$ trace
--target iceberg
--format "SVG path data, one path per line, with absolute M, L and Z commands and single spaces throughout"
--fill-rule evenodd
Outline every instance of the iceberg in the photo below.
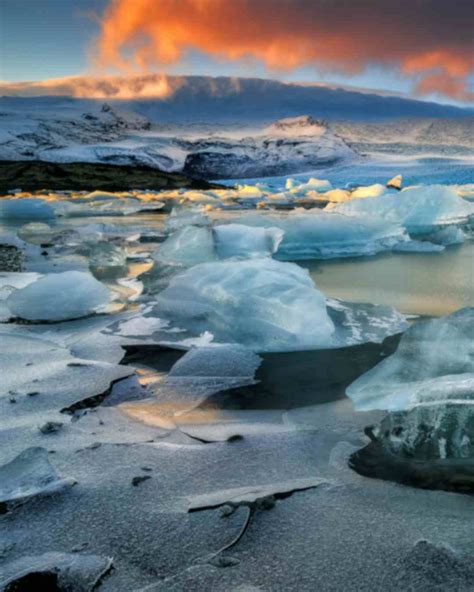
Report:
M 68 271 L 61 273 L 49 274 L 20 289 L 13 291 L 7 299 L 6 303 L 13 316 L 32 321 L 61 321 L 83 317 L 94 313 L 101 307 L 107 305 L 110 299 L 110 292 L 105 286 L 88 273 L 77 271 Z
M 365 218 L 374 216 L 396 224 L 402 225 L 410 234 L 416 235 L 434 232 L 444 226 L 458 224 L 466 224 L 474 213 L 474 205 L 459 197 L 455 190 L 449 187 L 440 185 L 430 185 L 432 186 L 409 187 L 399 192 L 386 194 L 379 197 L 368 197 L 364 199 L 353 199 L 344 203 L 330 206 L 332 210 L 345 215 Z
M 361 256 L 370 255 L 392 249 L 395 245 L 408 240 L 407 234 L 399 224 L 374 217 L 356 218 L 344 215 L 336 212 L 296 210 L 286 215 L 250 215 L 239 218 L 237 222 L 244 225 L 268 228 L 272 227 L 282 229 L 284 235 L 276 254 L 277 258 L 283 260 L 296 260 Z
M 284 232 L 278 228 L 269 228 L 251 227 L 239 224 L 227 224 L 214 227 L 214 233 L 217 254 L 220 259 L 225 259 L 233 257 L 239 257 L 244 258 L 270 256 L 276 252 L 283 238 Z
M 334 325 L 328 315 L 324 296 L 315 287 L 307 271 L 292 263 L 282 263 L 269 258 L 254 258 L 254 259 L 214 262 L 197 265 L 173 277 L 168 285 L 157 297 L 156 311 L 158 317 L 167 319 L 197 335 L 210 331 L 220 343 L 238 343 L 256 351 L 278 351 L 315 348 L 328 342 L 334 330 Z
M 156 263 L 164 265 L 180 265 L 188 267 L 216 259 L 213 234 L 211 228 L 200 226 L 184 226 L 173 233 L 163 242 L 153 254 L 153 258 Z
M 369 427 L 365 431 L 371 441 L 367 446 L 352 455 L 349 462 L 350 466 L 363 475 L 396 481 L 425 488 L 472 492 L 474 488 L 474 308 L 466 308 L 446 317 L 417 323 L 404 334 L 396 352 L 351 384 L 346 392 L 358 410 L 385 409 L 390 411 L 377 427 Z
M 124 248 L 109 241 L 100 241 L 90 249 L 88 254 L 89 258 L 89 267 L 93 275 L 99 279 L 122 277 L 127 274 L 127 254 Z
M 55 213 L 53 207 L 44 200 L 39 198 L 22 198 L 20 199 L 4 199 L 0 200 L 0 219 L 26 220 L 30 221 L 37 220 L 45 220 L 55 218 Z
M 399 411 L 419 406 L 461 403 L 468 403 L 474 399 L 474 308 L 465 308 L 448 316 L 426 321 L 420 321 L 409 328 L 403 336 L 396 352 L 381 362 L 350 385 L 346 392 L 353 402 L 357 410 L 379 409 L 393 411 Z

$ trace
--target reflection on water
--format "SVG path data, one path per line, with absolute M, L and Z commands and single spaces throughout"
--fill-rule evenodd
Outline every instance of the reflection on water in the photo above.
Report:
M 443 252 L 434 254 L 412 253 L 386 254 L 375 257 L 326 261 L 307 261 L 298 263 L 308 269 L 317 286 L 327 296 L 355 302 L 369 302 L 393 306 L 404 313 L 437 316 L 448 314 L 462 307 L 474 305 L 474 242 L 468 242 L 462 245 L 449 247 Z

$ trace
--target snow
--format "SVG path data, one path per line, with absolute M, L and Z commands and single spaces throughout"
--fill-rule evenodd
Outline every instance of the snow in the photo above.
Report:
M 85 272 L 73 271 L 47 275 L 22 288 L 11 293 L 6 302 L 8 307 L 13 315 L 23 319 L 35 321 L 59 321 L 87 316 L 93 313 L 108 303 L 110 298 L 109 290 L 91 275 Z
M 143 165 L 169 172 L 184 172 L 192 176 L 209 178 L 244 177 L 308 170 L 317 166 L 356 158 L 356 153 L 326 126 L 307 117 L 278 121 L 270 127 L 250 130 L 250 135 L 235 134 L 230 130 L 219 135 L 204 129 L 201 134 L 190 136 L 176 130 L 178 135 L 150 131 L 150 122 L 136 113 L 126 112 L 116 107 L 89 101 L 63 101 L 55 108 L 54 101 L 44 103 L 40 101 L 36 109 L 34 100 L 29 103 L 30 111 L 23 102 L 9 99 L 3 102 L 0 125 L 0 160 L 40 160 L 65 163 L 84 162 L 110 163 L 120 165 Z

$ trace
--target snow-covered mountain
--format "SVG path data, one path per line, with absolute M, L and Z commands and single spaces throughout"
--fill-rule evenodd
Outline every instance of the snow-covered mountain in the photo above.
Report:
M 94 104 L 91 110 L 81 112 L 81 107 L 91 107 L 79 101 L 67 104 L 65 109 L 47 108 L 47 102 L 43 103 L 43 108 L 27 111 L 10 98 L 8 107 L 0 111 L 0 160 L 41 160 L 51 162 L 92 162 L 122 165 L 146 165 L 168 172 L 183 172 L 192 176 L 213 179 L 227 177 L 242 177 L 300 172 L 320 166 L 355 158 L 357 154 L 324 124 L 308 116 L 279 121 L 265 128 L 253 131 L 251 135 L 233 132 L 220 134 L 188 135 L 182 132 L 178 135 L 156 129 L 142 116 L 121 110 L 107 104 Z
M 474 116 L 461 118 L 449 119 L 407 119 L 384 123 L 336 122 L 331 122 L 331 129 L 336 133 L 341 136 L 357 150 L 395 153 L 426 152 L 458 154 L 472 154 L 474 150 Z

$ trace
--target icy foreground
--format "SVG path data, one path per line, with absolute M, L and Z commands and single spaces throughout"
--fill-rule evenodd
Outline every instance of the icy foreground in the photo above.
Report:
M 421 268 L 425 260 L 440 262 L 439 249 L 464 250 L 451 245 L 472 240 L 468 221 L 449 224 L 413 241 L 403 224 L 368 215 L 354 216 L 314 209 L 275 213 L 274 202 L 295 205 L 376 199 L 406 193 L 374 185 L 353 190 L 332 187 L 324 180 L 313 179 L 303 184 L 291 180 L 275 201 L 269 187 L 253 186 L 207 191 L 54 193 L 40 196 L 55 217 L 31 222 L 24 219 L 2 218 L 0 270 L 0 489 L 0 587 L 9 592 L 32 582 L 40 590 L 48 584 L 82 592 L 146 592 L 196 590 L 343 590 L 349 585 L 358 590 L 472 590 L 472 504 L 469 496 L 397 486 L 394 480 L 425 488 L 471 491 L 472 423 L 469 413 L 471 358 L 472 310 L 435 320 L 426 335 L 418 318 L 409 330 L 406 317 L 388 306 L 328 298 L 322 281 L 296 264 L 281 261 L 283 247 L 295 256 L 348 257 L 342 262 L 315 261 L 315 266 L 352 266 L 351 256 L 422 246 L 434 252 L 418 255 Z M 387 371 L 367 400 L 375 409 L 356 413 L 344 392 L 384 364 L 398 359 L 394 372 Z M 368 261 L 405 260 L 406 254 L 385 255 Z M 407 390 L 416 398 L 429 394 L 430 399 L 412 407 Z M 384 420 L 386 401 L 401 403 Z M 371 424 L 369 455 L 363 430 Z M 22 203 L 23 197 L 11 196 L 7 201 Z M 386 479 L 370 481 L 359 474 Z

